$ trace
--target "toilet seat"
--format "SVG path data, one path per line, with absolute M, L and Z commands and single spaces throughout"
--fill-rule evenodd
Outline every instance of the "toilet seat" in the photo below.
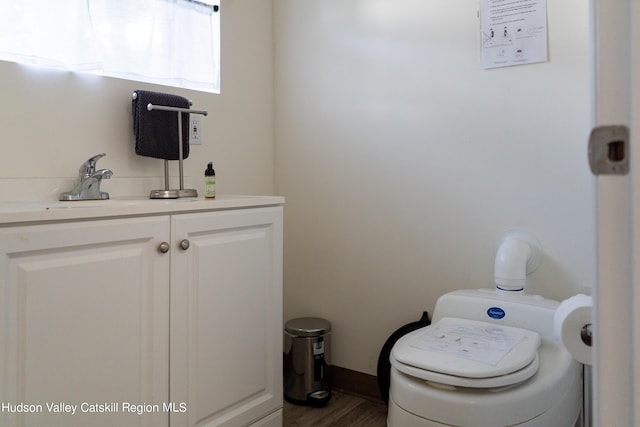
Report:
M 479 321 L 445 317 L 429 326 L 418 330 L 404 336 L 395 345 L 390 358 L 392 366 L 405 374 L 447 387 L 460 387 L 494 389 L 511 386 L 522 382 L 533 376 L 538 370 L 539 365 L 538 350 L 542 340 L 537 332 L 513 327 Z

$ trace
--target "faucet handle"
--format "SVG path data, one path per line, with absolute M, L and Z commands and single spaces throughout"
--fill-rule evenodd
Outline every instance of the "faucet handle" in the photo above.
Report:
M 94 173 L 95 171 L 95 166 L 98 160 L 107 155 L 105 154 L 107 153 L 100 153 L 90 158 L 81 165 L 79 169 L 79 173 L 85 175 L 90 175 Z

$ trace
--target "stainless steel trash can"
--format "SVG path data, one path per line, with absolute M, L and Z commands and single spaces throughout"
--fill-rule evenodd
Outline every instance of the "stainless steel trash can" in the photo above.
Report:
M 331 325 L 327 320 L 310 317 L 291 319 L 285 324 L 284 339 L 285 344 L 284 357 L 284 395 L 288 402 L 302 405 L 323 406 L 331 399 L 330 382 L 330 341 Z

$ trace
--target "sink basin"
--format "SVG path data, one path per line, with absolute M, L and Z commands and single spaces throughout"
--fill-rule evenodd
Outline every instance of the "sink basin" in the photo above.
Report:
M 30 201 L 0 202 L 0 212 L 25 212 L 42 211 L 68 209 L 91 208 L 103 207 L 107 205 L 104 200 L 92 201 L 88 201 L 68 202 L 28 200 Z
M 195 198 L 183 198 L 162 200 L 152 199 L 145 197 L 134 197 L 112 198 L 104 200 L 72 201 L 44 200 L 24 200 L 0 201 L 0 228 L 11 224 L 64 221 L 138 216 L 151 214 L 155 215 L 218 210 L 251 207 L 281 205 L 285 199 L 275 196 L 232 196 L 222 195 L 213 199 Z
M 105 206 L 101 204 L 100 205 L 90 204 L 90 205 L 82 203 L 70 203 L 68 204 L 52 205 L 43 207 L 45 210 L 62 209 L 70 209 L 87 208 L 91 208 L 101 207 Z

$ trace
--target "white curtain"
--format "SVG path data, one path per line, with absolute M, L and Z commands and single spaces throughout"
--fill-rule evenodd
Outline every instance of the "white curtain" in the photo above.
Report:
M 41 0 L 0 0 L 0 53 L 4 59 L 17 62 L 57 68 L 80 70 L 95 69 L 99 63 L 99 59 L 95 52 L 95 41 L 93 37 L 86 1 L 78 0 L 45 1 Z
M 142 81 L 214 92 L 219 92 L 220 80 L 220 43 L 219 0 L 0 0 L 0 59 L 51 67 L 90 72 Z

